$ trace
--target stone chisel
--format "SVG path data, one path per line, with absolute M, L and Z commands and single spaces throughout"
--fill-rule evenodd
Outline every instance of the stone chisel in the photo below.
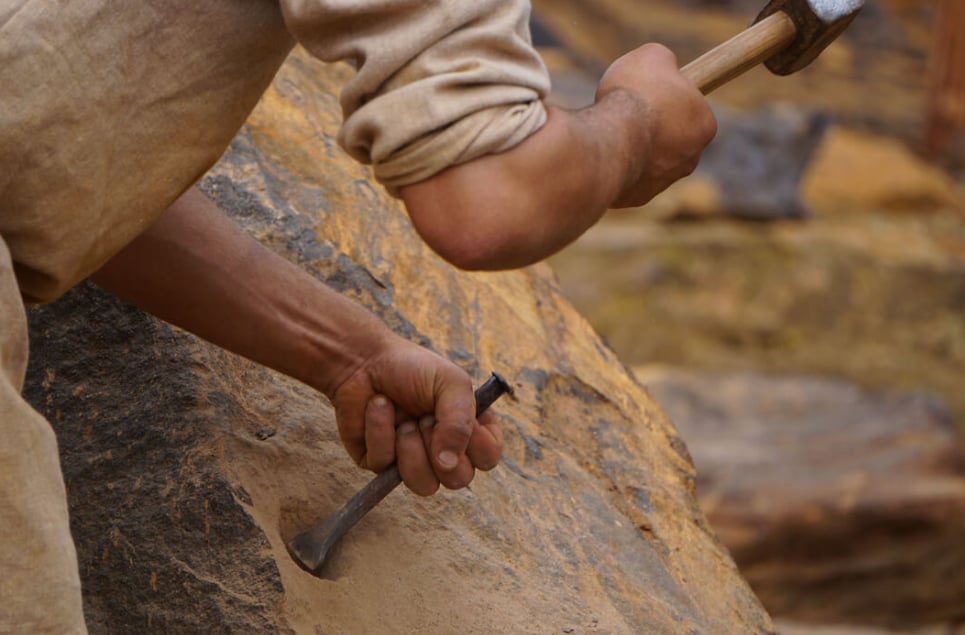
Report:
M 774 74 L 789 75 L 806 67 L 847 28 L 863 6 L 865 0 L 771 0 L 756 18 L 752 26 L 682 68 L 682 73 L 696 85 L 705 95 L 763 62 Z
M 316 575 L 324 563 L 329 551 L 347 531 L 351 529 L 361 518 L 402 482 L 398 465 L 394 464 L 375 477 L 352 497 L 341 509 L 327 517 L 311 528 L 297 535 L 287 543 L 287 547 L 294 560 L 303 568 Z M 501 396 L 506 393 L 512 394 L 512 387 L 498 374 L 493 372 L 490 378 L 475 391 L 476 413 L 477 418 Z

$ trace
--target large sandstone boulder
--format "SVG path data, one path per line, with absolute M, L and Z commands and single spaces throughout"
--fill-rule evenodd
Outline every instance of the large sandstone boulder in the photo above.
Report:
M 368 515 L 335 550 L 323 580 L 298 568 L 283 548 L 287 539 L 335 509 L 371 476 L 354 467 L 337 440 L 332 409 L 321 395 L 155 320 L 85 285 L 53 304 L 31 311 L 32 353 L 28 397 L 53 423 L 59 436 L 92 633 L 198 632 L 271 633 L 769 633 L 772 623 L 696 506 L 694 466 L 675 429 L 615 356 L 564 299 L 546 268 L 503 274 L 462 274 L 440 261 L 416 238 L 401 207 L 371 184 L 367 171 L 346 159 L 333 142 L 339 119 L 335 94 L 348 69 L 324 66 L 296 51 L 220 164 L 204 179 L 203 188 L 263 242 L 376 312 L 399 332 L 451 358 L 482 380 L 495 369 L 515 382 L 518 398 L 496 404 L 507 435 L 505 462 L 466 489 L 421 500 L 400 488 Z

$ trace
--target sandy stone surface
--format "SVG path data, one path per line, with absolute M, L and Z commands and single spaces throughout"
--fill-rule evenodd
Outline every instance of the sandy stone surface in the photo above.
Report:
M 506 435 L 505 461 L 466 490 L 421 500 L 402 490 L 393 493 L 338 545 L 321 579 L 304 572 L 289 557 L 284 542 L 341 505 L 370 476 L 354 467 L 337 440 L 331 408 L 323 396 L 153 320 L 88 286 L 32 313 L 31 399 L 54 423 L 60 436 L 91 632 L 498 633 L 771 633 L 774 626 L 697 507 L 693 464 L 674 428 L 621 362 L 563 297 L 546 266 L 502 274 L 465 274 L 441 262 L 416 238 L 400 205 L 372 186 L 366 172 L 333 147 L 339 113 L 333 93 L 347 69 L 322 65 L 299 52 L 289 62 L 221 163 L 205 179 L 202 188 L 264 243 L 379 314 L 394 330 L 457 361 L 480 382 L 494 369 L 514 382 L 517 398 L 496 404 Z

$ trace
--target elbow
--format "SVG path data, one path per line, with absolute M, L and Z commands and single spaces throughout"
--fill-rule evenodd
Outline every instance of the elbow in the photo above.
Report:
M 497 192 L 482 192 L 474 188 L 468 196 L 466 190 L 446 190 L 431 181 L 402 189 L 402 196 L 414 227 L 425 243 L 442 258 L 457 268 L 470 271 L 492 271 L 518 268 L 532 264 L 545 256 L 534 240 L 534 234 L 526 230 L 521 220 L 525 215 L 519 202 Z
M 491 248 L 465 237 L 450 235 L 419 232 L 426 244 L 438 255 L 456 268 L 467 271 L 486 271 L 500 268 Z
M 497 246 L 466 240 L 454 240 L 448 237 L 443 238 L 437 240 L 425 239 L 428 245 L 441 257 L 456 268 L 467 271 L 495 271 L 516 268 L 529 263 L 517 263 L 508 260 L 500 254 Z
M 447 209 L 410 206 L 409 213 L 414 227 L 424 242 L 438 255 L 457 268 L 469 271 L 509 269 L 529 263 L 518 264 L 515 256 L 520 250 L 514 247 L 515 241 L 504 228 L 496 226 L 487 219 L 484 212 L 466 207 Z

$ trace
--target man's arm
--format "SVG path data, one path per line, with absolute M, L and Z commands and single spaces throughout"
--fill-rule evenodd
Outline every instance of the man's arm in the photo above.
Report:
M 705 99 L 691 82 L 680 74 L 675 56 L 661 45 L 646 45 L 617 60 L 602 78 L 594 105 L 577 113 L 550 108 L 548 124 L 508 152 L 489 155 L 443 171 L 430 179 L 402 188 L 401 193 L 414 225 L 426 242 L 451 263 L 466 269 L 504 269 L 527 265 L 547 257 L 574 240 L 595 223 L 608 208 L 641 205 L 696 167 L 700 153 L 716 133 L 716 122 Z
M 406 484 L 418 494 L 431 494 L 442 484 L 450 488 L 465 487 L 472 479 L 475 468 L 490 469 L 500 460 L 502 436 L 489 413 L 475 419 L 471 379 L 455 365 L 391 332 L 380 320 L 359 305 L 347 299 L 249 237 L 200 192 L 192 189 L 175 202 L 151 228 L 109 261 L 91 279 L 122 298 L 213 343 L 300 380 L 326 394 L 336 408 L 340 434 L 346 448 L 359 465 L 379 472 L 396 458 Z M 428 433 L 419 424 L 435 420 L 435 427 Z

